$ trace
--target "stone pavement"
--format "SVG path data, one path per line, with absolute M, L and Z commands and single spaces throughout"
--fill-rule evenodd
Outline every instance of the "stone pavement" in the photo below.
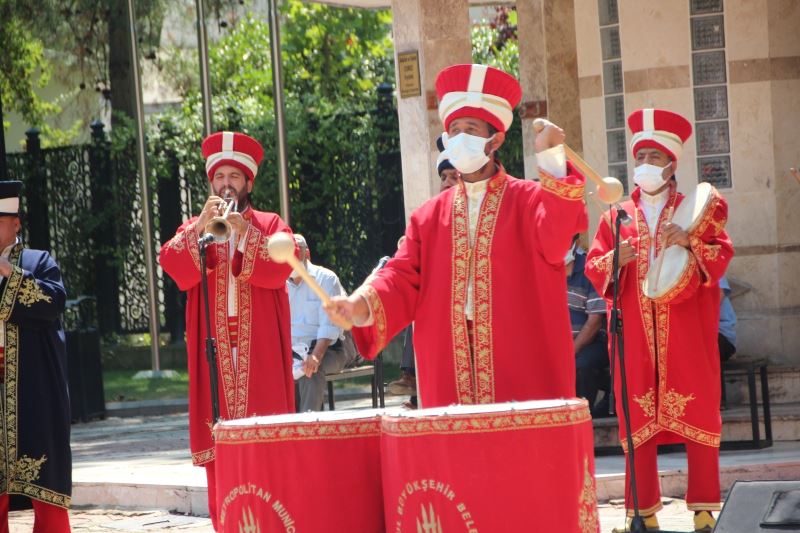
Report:
M 70 511 L 72 531 L 76 533 L 110 533 L 164 531 L 186 531 L 190 533 L 213 533 L 209 518 L 203 518 L 173 514 L 158 510 L 148 511 L 129 511 L 92 508 L 78 508 Z M 659 514 L 659 519 L 662 529 L 688 532 L 692 530 L 692 513 L 686 509 L 685 502 L 678 500 L 666 499 L 664 508 Z M 620 504 L 600 504 L 601 533 L 610 533 L 613 528 L 622 524 L 624 512 Z M 10 514 L 10 533 L 30 533 L 33 520 L 33 511 L 15 511 Z M 534 530 L 523 527 L 520 531 L 536 531 L 534 523 Z
M 72 426 L 74 508 L 71 512 L 73 531 L 80 532 L 151 531 L 184 530 L 203 533 L 213 531 L 207 517 L 206 482 L 203 469 L 192 466 L 189 451 L 187 414 L 173 414 L 124 418 L 111 417 L 107 419 Z M 721 452 L 723 487 L 728 487 L 736 479 L 800 479 L 800 442 L 780 442 L 765 450 Z M 624 484 L 624 460 L 622 456 L 597 457 L 596 463 L 598 494 L 603 533 L 623 522 L 624 512 L 619 504 Z M 659 456 L 662 490 L 665 496 L 680 497 L 685 489 L 685 454 L 671 453 Z M 680 499 L 670 500 L 659 515 L 663 529 L 691 531 L 691 514 Z M 30 532 L 32 512 L 11 512 L 11 532 Z M 337 410 L 371 407 L 370 399 L 337 401 Z M 398 406 L 405 397 L 387 397 L 387 406 Z

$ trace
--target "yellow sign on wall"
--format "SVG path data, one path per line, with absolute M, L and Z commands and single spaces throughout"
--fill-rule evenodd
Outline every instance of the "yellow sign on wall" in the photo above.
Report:
M 419 56 L 417 51 L 398 53 L 397 59 L 399 68 L 399 90 L 401 98 L 421 96 L 421 89 L 419 65 Z

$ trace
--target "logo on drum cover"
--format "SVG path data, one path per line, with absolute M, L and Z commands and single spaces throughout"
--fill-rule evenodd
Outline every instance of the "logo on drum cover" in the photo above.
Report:
M 266 489 L 253 483 L 243 483 L 232 488 L 223 499 L 220 509 L 219 516 L 222 529 L 226 531 L 234 530 L 238 526 L 238 533 L 261 533 L 263 524 L 264 531 L 282 531 L 286 533 L 296 533 L 297 527 L 295 519 L 283 501 L 279 499 Z M 237 523 L 229 528 L 224 526 L 228 520 Z
M 250 507 L 245 507 L 242 514 L 242 518 L 239 522 L 239 533 L 261 533 L 260 524 L 254 518 L 252 511 Z
M 425 505 L 421 504 L 421 522 L 419 516 L 416 521 L 417 527 L 417 533 L 443 533 L 440 518 L 437 517 L 432 503 L 428 505 L 428 510 L 426 513 Z
M 449 531 L 465 531 L 469 533 L 478 533 L 478 527 L 466 503 L 448 483 L 439 480 L 428 478 L 406 481 L 400 491 L 394 511 L 394 517 L 389 517 L 387 508 L 387 521 L 393 522 L 392 531 L 396 533 L 443 533 L 445 528 Z

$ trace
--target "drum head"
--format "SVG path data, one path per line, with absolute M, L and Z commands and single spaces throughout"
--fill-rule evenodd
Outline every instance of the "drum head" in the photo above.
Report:
M 685 196 L 680 204 L 675 210 L 672 222 L 679 226 L 689 233 L 697 226 L 711 200 L 713 188 L 709 183 L 704 182 L 698 184 L 694 190 Z
M 506 413 L 516 411 L 527 411 L 540 410 L 581 405 L 582 399 L 554 399 L 552 400 L 534 400 L 530 401 L 472 405 L 453 405 L 445 407 L 387 412 L 385 416 L 392 416 L 404 418 L 416 418 L 430 416 L 467 416 L 479 414 Z
M 671 289 L 675 287 L 680 280 L 689 261 L 689 253 L 687 249 L 679 245 L 672 245 L 663 252 L 664 256 L 658 280 L 656 280 L 657 260 L 652 264 L 647 272 L 647 276 L 643 283 L 643 291 L 648 298 L 657 299 L 668 293 Z
M 392 411 L 388 409 L 366 409 L 362 410 L 336 411 L 311 412 L 254 417 L 221 421 L 219 425 L 225 428 L 234 428 L 244 426 L 273 425 L 284 424 L 304 424 L 333 423 L 379 417 Z

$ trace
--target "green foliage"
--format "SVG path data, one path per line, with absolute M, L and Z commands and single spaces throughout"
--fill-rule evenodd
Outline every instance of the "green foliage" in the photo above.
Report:
M 20 14 L 21 10 L 14 1 L 3 0 L 0 4 L 0 54 L 0 94 L 2 94 L 4 112 L 16 111 L 29 123 L 34 126 L 41 126 L 45 116 L 60 111 L 57 105 L 43 101 L 36 90 L 47 85 L 52 68 L 45 57 L 43 43 L 34 37 L 26 27 L 24 19 Z
M 517 18 L 516 7 L 496 7 L 495 16 L 491 21 L 484 20 L 477 24 L 473 25 L 471 34 L 474 62 L 493 66 L 519 78 L 519 50 L 517 32 Z M 516 177 L 524 177 L 524 160 L 521 127 L 521 120 L 516 116 L 506 135 L 506 140 L 501 149 L 500 158 L 507 172 Z
M 292 229 L 305 234 L 312 247 L 314 261 L 336 270 L 348 288 L 356 286 L 382 252 L 375 230 L 380 224 L 377 190 L 385 191 L 386 183 L 378 184 L 377 138 L 381 127 L 375 113 L 378 83 L 393 81 L 393 52 L 390 39 L 391 19 L 388 11 L 344 9 L 290 0 L 283 3 L 281 33 L 289 165 Z M 210 45 L 209 55 L 213 101 L 214 130 L 239 130 L 258 139 L 266 151 L 256 179 L 251 199 L 259 210 L 279 211 L 274 109 L 268 23 L 248 15 L 239 20 L 222 39 Z M 202 139 L 201 100 L 193 80 L 182 78 L 186 91 L 181 105 L 148 118 L 149 161 L 156 180 L 168 179 L 180 166 L 191 194 L 193 214 L 199 212 L 209 190 L 199 146 Z M 181 70 L 182 59 L 171 64 Z M 396 132 L 396 115 L 390 127 Z

